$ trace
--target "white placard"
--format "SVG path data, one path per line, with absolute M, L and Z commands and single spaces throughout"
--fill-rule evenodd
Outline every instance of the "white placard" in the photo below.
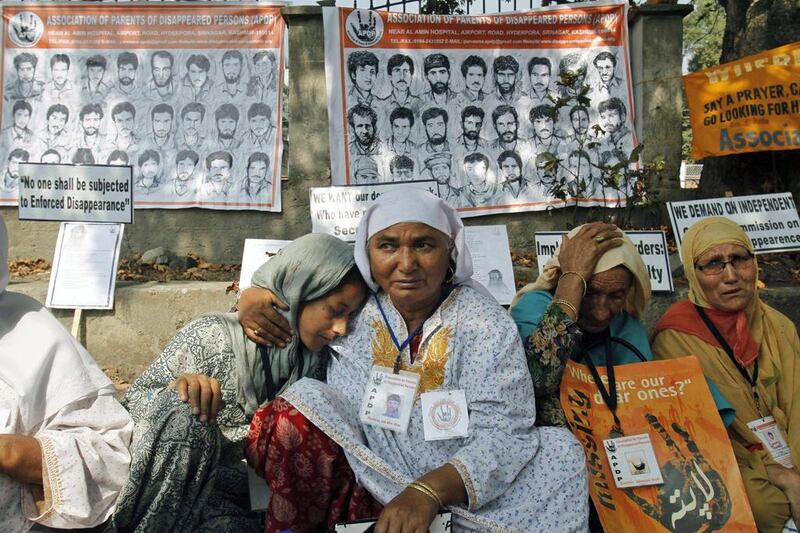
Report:
M 465 227 L 465 238 L 472 257 L 474 273 L 472 278 L 483 284 L 501 305 L 510 305 L 516 290 L 506 225 L 492 225 L 490 226 L 471 226 Z
M 679 253 L 685 231 L 699 220 L 713 216 L 724 216 L 738 223 L 752 240 L 756 254 L 800 250 L 800 220 L 797 209 L 791 193 L 783 193 L 697 200 L 678 202 L 666 202 Z
M 351 522 L 336 524 L 334 533 L 365 533 L 374 531 L 374 526 L 377 521 L 373 519 L 368 519 Z M 447 533 L 452 531 L 452 513 L 449 511 L 441 511 L 436 516 L 428 529 L 428 533 Z
M 292 241 L 286 240 L 254 239 L 246 239 L 243 252 L 241 272 L 239 282 L 239 287 L 240 291 L 245 289 L 251 286 L 251 278 L 258 268 L 268 261 L 270 257 Z
M 46 305 L 53 308 L 88 309 L 113 309 L 117 267 L 124 227 L 120 224 L 64 222 L 60 227 L 49 284 Z
M 125 166 L 19 163 L 19 219 L 24 220 L 34 220 L 133 223 L 133 202 L 132 167 Z
M 626 231 L 625 233 L 631 240 L 639 252 L 647 268 L 653 292 L 672 292 L 674 288 L 670 266 L 665 231 Z M 536 232 L 535 237 L 535 244 L 539 273 L 541 274 L 546 263 L 552 256 L 556 248 L 561 242 L 561 237 L 568 232 Z
M 417 189 L 427 191 L 438 196 L 434 180 L 369 185 L 310 188 L 310 207 L 312 223 L 312 232 L 329 234 L 346 241 L 354 241 L 357 227 L 366 209 L 383 193 L 401 189 Z

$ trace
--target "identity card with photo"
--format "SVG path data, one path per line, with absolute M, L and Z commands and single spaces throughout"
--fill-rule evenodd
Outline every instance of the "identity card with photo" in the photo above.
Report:
M 379 427 L 402 433 L 406 432 L 415 400 L 420 378 L 419 374 L 403 371 L 395 374 L 391 368 L 379 366 L 373 366 L 367 384 L 360 412 L 360 419 L 362 423 Z
M 663 484 L 663 479 L 649 434 L 642 434 L 602 440 L 604 445 L 616 487 L 621 489 L 626 488 Z
M 789 469 L 793 468 L 793 464 L 791 458 L 791 451 L 780 429 L 772 416 L 769 416 L 749 422 L 748 426 L 759 439 L 765 448 L 770 454 L 774 461 Z

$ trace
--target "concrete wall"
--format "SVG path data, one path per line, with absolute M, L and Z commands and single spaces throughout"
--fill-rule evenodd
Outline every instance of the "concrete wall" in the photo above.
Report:
M 167 344 L 176 332 L 197 316 L 211 312 L 226 312 L 233 303 L 233 298 L 225 293 L 226 282 L 172 282 L 139 284 L 121 283 L 117 287 L 114 311 L 84 311 L 80 340 L 103 368 L 116 368 L 120 378 L 130 381 L 140 374 Z M 761 291 L 762 299 L 788 315 L 796 324 L 800 322 L 800 286 L 775 286 Z M 686 297 L 686 287 L 679 287 L 674 294 L 654 295 L 644 317 L 644 323 L 650 329 L 671 304 Z M 26 294 L 44 302 L 48 283 L 41 282 L 13 283 L 9 290 Z M 55 314 L 67 328 L 71 328 L 73 315 L 72 311 L 54 310 Z
M 288 171 L 283 182 L 283 213 L 271 213 L 193 209 L 166 210 L 158 209 L 136 210 L 134 223 L 126 228 L 121 256 L 126 257 L 161 245 L 178 254 L 195 253 L 212 262 L 239 263 L 245 238 L 293 239 L 310 231 L 308 187 L 330 185 L 329 147 L 321 8 L 312 6 L 284 7 L 283 12 L 289 28 L 289 93 L 287 107 L 291 128 L 287 151 Z M 645 160 L 657 155 L 664 156 L 668 163 L 669 180 L 661 185 L 673 191 L 677 188 L 681 141 L 680 88 L 682 33 L 681 17 L 689 11 L 689 6 L 645 6 L 632 16 L 631 51 L 637 110 L 636 116 L 640 137 L 646 143 Z M 590 210 L 569 208 L 550 212 L 498 215 L 466 219 L 469 225 L 507 224 L 512 250 L 529 251 L 533 249 L 533 236 L 536 231 L 561 229 L 583 223 Z M 10 230 L 10 258 L 52 258 L 58 227 L 55 223 L 17 221 L 16 208 L 0 208 L 0 213 Z

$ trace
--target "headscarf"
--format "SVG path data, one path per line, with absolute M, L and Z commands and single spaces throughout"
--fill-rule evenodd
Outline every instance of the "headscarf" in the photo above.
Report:
M 6 291 L 9 278 L 8 262 L 8 235 L 4 221 L 0 217 L 0 378 L 17 393 L 20 420 L 26 430 L 31 430 L 69 404 L 103 391 L 112 395 L 115 390 L 112 383 L 97 365 L 89 354 L 40 303 L 26 296 Z
M 363 277 L 372 290 L 377 292 L 379 287 L 372 277 L 367 246 L 369 239 L 377 233 L 396 224 L 411 222 L 423 223 L 447 235 L 452 241 L 451 259 L 454 265 L 453 286 L 467 285 L 485 294 L 489 293 L 482 285 L 472 279 L 473 269 L 472 258 L 466 243 L 463 223 L 453 208 L 441 199 L 426 191 L 415 189 L 404 189 L 384 193 L 366 211 L 357 229 L 354 254 L 356 263 Z
M 350 245 L 332 236 L 323 234 L 308 234 L 297 239 L 283 248 L 255 272 L 252 278 L 252 286 L 268 289 L 289 306 L 289 311 L 278 310 L 289 322 L 295 334 L 285 347 L 274 346 L 269 349 L 269 358 L 273 383 L 286 382 L 280 391 L 304 376 L 320 378 L 324 377 L 325 362 L 320 354 L 310 352 L 300 341 L 298 332 L 298 313 L 301 303 L 319 298 L 336 289 L 355 263 Z M 253 414 L 265 397 L 264 391 L 265 383 L 263 366 L 257 345 L 246 338 L 235 316 L 225 315 L 234 350 L 239 378 L 239 402 L 248 414 Z M 300 371 L 302 361 L 302 376 Z
M 685 275 L 689 283 L 689 301 L 680 304 L 662 317 L 656 325 L 656 333 L 663 329 L 673 329 L 699 337 L 707 343 L 717 348 L 722 347 L 700 318 L 693 304 L 703 307 L 710 318 L 732 349 L 737 360 L 741 365 L 748 366 L 758 357 L 758 348 L 762 341 L 763 305 L 758 295 L 756 284 L 753 298 L 744 310 L 736 313 L 729 313 L 714 309 L 707 300 L 697 279 L 695 263 L 699 257 L 715 246 L 725 244 L 737 244 L 747 249 L 749 253 L 755 255 L 755 251 L 750 239 L 737 223 L 725 217 L 710 217 L 699 221 L 689 228 L 685 234 L 681 249 Z M 757 265 L 754 285 L 758 279 Z
M 633 275 L 633 287 L 628 293 L 625 309 L 629 314 L 637 318 L 642 316 L 651 294 L 651 285 L 647 268 L 635 246 L 628 236 L 622 233 L 622 245 L 606 251 L 596 264 L 593 274 L 598 274 L 619 266 L 625 266 Z M 513 308 L 524 294 L 535 290 L 551 291 L 556 288 L 561 272 L 558 256 L 561 248 L 560 243 L 550 260 L 545 264 L 542 274 L 532 283 L 527 285 L 518 291 L 513 300 L 511 305 Z M 567 238 L 573 238 L 583 226 L 578 226 L 567 234 Z

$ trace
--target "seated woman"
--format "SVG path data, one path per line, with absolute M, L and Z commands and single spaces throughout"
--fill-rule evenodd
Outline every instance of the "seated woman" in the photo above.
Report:
M 583 353 L 584 347 L 611 335 L 628 341 L 648 360 L 652 359 L 646 332 L 640 320 L 650 296 L 650 283 L 647 269 L 633 243 L 616 226 L 602 223 L 590 223 L 574 229 L 563 240 L 537 280 L 518 291 L 510 310 L 524 343 L 536 396 L 537 426 L 567 426 L 559 398 L 559 392 L 566 361 Z M 614 364 L 626 364 L 640 361 L 637 355 L 624 346 L 615 344 L 613 350 Z M 589 350 L 593 361 L 598 366 L 605 365 L 605 346 L 601 343 Z
M 370 517 L 384 504 L 375 531 L 426 531 L 441 507 L 453 511 L 455 529 L 507 531 L 584 531 L 588 514 L 586 472 L 581 447 L 568 431 L 558 428 L 535 428 L 533 391 L 520 340 L 508 314 L 471 279 L 472 265 L 461 221 L 451 207 L 425 191 L 406 190 L 385 193 L 367 210 L 357 230 L 355 260 L 374 292 L 356 318 L 351 333 L 336 343 L 328 369 L 328 384 L 312 380 L 299 381 L 256 414 L 247 443 L 247 460 L 270 485 L 272 495 L 267 514 L 267 533 L 289 529 L 296 532 L 331 530 L 337 521 Z M 437 414 L 420 406 L 424 401 L 450 401 L 447 415 L 468 417 L 468 432 L 449 431 L 432 435 Z M 359 421 L 367 384 L 381 388 L 385 405 L 377 408 L 371 420 L 384 420 L 384 428 Z M 243 299 L 261 301 L 254 311 L 242 311 L 245 315 L 270 313 L 269 298 L 254 288 Z M 418 380 L 418 389 L 394 389 L 396 369 L 404 379 Z M 386 367 L 388 373 L 379 375 L 377 367 Z M 258 328 L 270 327 L 266 320 Z
M 327 235 L 305 235 L 286 246 L 255 273 L 253 280 L 277 293 L 288 305 L 283 314 L 299 332 L 286 346 L 265 349 L 244 337 L 235 314 L 217 314 L 200 317 L 181 330 L 157 359 L 136 379 L 122 401 L 135 419 L 131 475 L 123 489 L 109 531 L 173 532 L 216 531 L 258 532 L 264 526 L 250 510 L 247 475 L 243 463 L 243 443 L 255 409 L 303 376 L 324 379 L 326 362 L 320 353 L 327 343 L 346 332 L 349 315 L 362 305 L 367 292 L 348 244 Z
M 128 470 L 130 459 L 128 446 L 133 425 L 131 418 L 115 398 L 115 387 L 85 350 L 41 304 L 26 296 L 8 291 L 8 236 L 4 222 L 0 219 L 0 531 L 17 533 L 41 526 L 71 529 L 94 527 L 107 519 Z
M 712 217 L 697 222 L 685 234 L 681 249 L 685 272 L 689 285 L 689 298 L 672 306 L 656 325 L 653 350 L 657 357 L 666 359 L 696 354 L 707 378 L 712 379 L 735 409 L 735 418 L 728 431 L 758 528 L 765 532 L 779 532 L 789 519 L 800 525 L 800 364 L 800 344 L 796 327 L 789 318 L 762 302 L 757 291 L 758 270 L 751 241 L 738 224 L 726 218 Z M 764 443 L 751 428 L 749 423 L 771 416 L 775 423 Z M 772 454 L 780 435 L 786 444 L 786 455 Z

